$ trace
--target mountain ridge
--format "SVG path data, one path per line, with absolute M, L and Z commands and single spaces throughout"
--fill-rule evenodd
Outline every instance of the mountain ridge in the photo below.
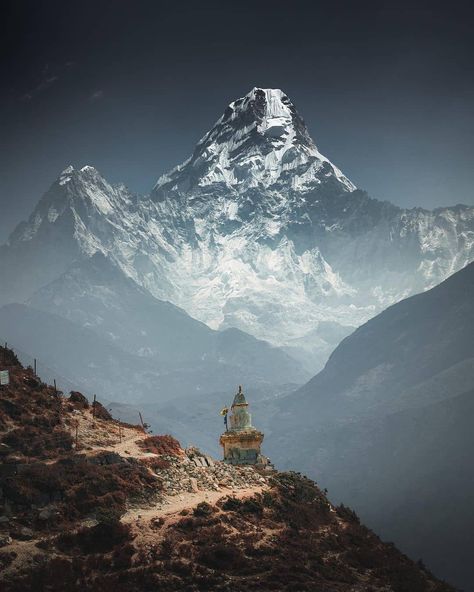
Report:
M 442 575 L 466 590 L 472 590 L 472 579 L 467 557 L 472 555 L 470 501 L 474 494 L 470 451 L 474 445 L 471 426 L 473 413 L 474 353 L 474 262 L 433 288 L 393 305 L 363 325 L 343 340 L 330 357 L 324 369 L 297 391 L 277 400 L 272 415 L 272 432 L 266 440 L 271 459 L 307 473 L 328 488 L 332 498 L 350 503 L 370 526 L 392 540 L 412 556 L 422 555 L 427 565 L 436 566 Z M 302 455 L 301 450 L 311 450 L 311 455 Z
M 372 198 L 352 185 L 317 149 L 295 107 L 283 91 L 256 89 L 233 103 L 197 146 L 192 157 L 159 180 L 150 196 L 138 198 L 122 185 L 111 186 L 93 167 L 67 168 L 40 202 L 27 223 L 20 225 L 12 234 L 8 246 L 0 248 L 0 272 L 10 277 L 9 287 L 2 292 L 2 303 L 27 300 L 33 292 L 67 270 L 74 261 L 101 252 L 128 276 L 160 300 L 169 301 L 214 329 L 234 327 L 277 346 L 286 347 L 313 373 L 321 368 L 338 342 L 317 329 L 326 323 L 355 328 L 392 303 L 436 284 L 474 259 L 474 207 L 458 206 L 430 211 L 419 208 L 408 210 Z M 17 276 L 20 268 L 28 272 Z

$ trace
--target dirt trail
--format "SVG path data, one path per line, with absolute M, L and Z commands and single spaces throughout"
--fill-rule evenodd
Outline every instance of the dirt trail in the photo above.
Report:
M 128 511 L 122 519 L 123 522 L 148 521 L 156 517 L 169 517 L 180 512 L 185 509 L 189 509 L 194 507 L 201 502 L 206 502 L 213 505 L 220 499 L 224 497 L 231 496 L 241 499 L 252 496 L 263 491 L 267 488 L 264 486 L 255 486 L 253 487 L 239 489 L 231 488 L 222 488 L 221 491 L 213 491 L 205 490 L 194 493 L 183 492 L 174 496 L 169 496 L 161 503 L 151 508 L 133 508 Z

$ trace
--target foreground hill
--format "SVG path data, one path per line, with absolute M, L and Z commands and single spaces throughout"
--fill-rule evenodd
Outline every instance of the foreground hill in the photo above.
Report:
M 333 499 L 350 503 L 375 530 L 392 539 L 413 557 L 422 557 L 436 573 L 472 591 L 473 583 L 469 560 L 474 551 L 471 533 L 474 528 L 471 501 L 474 495 L 474 473 L 470 453 L 474 446 L 472 427 L 474 413 L 474 264 L 470 264 L 435 288 L 394 305 L 358 329 L 335 350 L 323 371 L 296 393 L 280 402 L 282 420 L 293 436 L 286 439 L 277 414 L 271 451 L 273 458 L 317 478 L 330 492 Z M 301 455 L 300 450 L 313 450 L 312 455 Z
M 149 436 L 143 429 L 115 421 L 99 403 L 92 406 L 77 391 L 65 398 L 21 366 L 11 351 L 0 349 L 1 368 L 10 370 L 11 383 L 0 391 L 1 508 L 0 529 L 1 588 L 6 592 L 41 591 L 79 591 L 212 590 L 312 590 L 339 591 L 450 592 L 453 588 L 437 580 L 420 564 L 416 564 L 361 525 L 355 514 L 343 506 L 334 508 L 314 483 L 295 473 L 260 473 L 251 467 L 231 467 L 201 454 L 197 449 L 184 450 L 170 436 Z

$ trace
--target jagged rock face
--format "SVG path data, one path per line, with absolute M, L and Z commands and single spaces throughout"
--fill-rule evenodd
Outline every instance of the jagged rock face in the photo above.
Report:
M 234 190 L 238 198 L 251 188 L 279 191 L 306 190 L 336 180 L 345 191 L 352 191 L 356 187 L 318 151 L 309 134 L 303 121 L 287 96 L 280 90 L 254 88 L 248 95 L 230 104 L 215 125 L 199 142 L 191 158 L 160 179 L 154 189 L 154 198 L 163 199 L 172 194 L 188 196 L 192 202 L 198 193 L 204 195 L 211 190 Z M 275 195 L 283 203 L 284 195 Z M 248 209 L 244 214 L 252 213 Z
M 170 272 L 180 287 L 180 304 L 193 315 L 214 326 L 236 326 L 299 354 L 306 351 L 317 367 L 341 337 L 384 307 L 412 293 L 426 289 L 466 264 L 474 255 L 474 209 L 461 207 L 433 211 L 401 209 L 390 204 L 371 199 L 358 189 L 318 151 L 297 111 L 285 94 L 278 90 L 253 89 L 247 96 L 231 104 L 215 125 L 202 139 L 190 159 L 159 180 L 152 194 L 168 227 L 175 227 L 182 246 Z
M 431 287 L 474 259 L 474 207 L 459 206 L 430 211 L 419 209 L 408 210 L 372 199 L 358 189 L 316 148 L 304 123 L 287 96 L 281 90 L 253 89 L 248 95 L 230 104 L 216 124 L 199 142 L 191 158 L 159 179 L 149 198 L 137 199 L 122 186 L 112 187 L 92 168 L 66 169 L 41 202 L 27 224 L 23 224 L 13 234 L 0 259 L 0 271 L 14 269 L 20 259 L 36 269 L 42 266 L 37 258 L 52 254 L 47 277 L 65 269 L 74 257 L 101 252 L 157 298 L 170 301 L 213 328 L 236 327 L 289 350 L 317 371 L 341 337 L 388 305 L 415 292 Z M 32 272 L 26 285 L 13 282 L 8 300 L 30 297 L 32 289 L 45 284 L 44 274 Z

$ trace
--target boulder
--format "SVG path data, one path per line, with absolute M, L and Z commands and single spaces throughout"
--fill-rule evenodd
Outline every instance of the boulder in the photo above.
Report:
M 27 541 L 25 540 L 30 540 L 34 538 L 34 534 L 33 530 L 27 527 L 21 527 L 17 532 L 16 530 L 14 534 L 13 532 L 13 536 L 17 539 Z
M 11 544 L 13 541 L 13 540 L 10 536 L 6 535 L 7 536 L 0 536 L 0 547 L 4 547 Z
M 196 478 L 191 477 L 190 480 L 190 488 L 193 493 L 196 493 L 200 491 L 197 480 Z
M 51 520 L 57 515 L 57 511 L 55 505 L 51 505 L 44 508 L 39 512 L 38 516 L 39 520 L 43 521 L 47 521 Z

